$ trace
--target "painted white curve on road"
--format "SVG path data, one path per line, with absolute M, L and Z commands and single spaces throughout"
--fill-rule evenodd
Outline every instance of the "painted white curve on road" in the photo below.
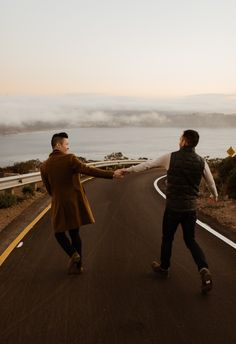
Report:
M 205 223 L 197 219 L 196 223 L 203 228 L 212 234 L 217 237 L 224 242 L 233 248 L 236 249 L 236 243 L 235 243 L 229 239 L 222 235 Z M 162 192 L 158 186 L 158 182 L 162 179 L 166 177 L 166 175 L 165 175 L 158 178 L 154 181 L 154 186 L 156 190 L 162 197 L 166 199 L 166 195 Z

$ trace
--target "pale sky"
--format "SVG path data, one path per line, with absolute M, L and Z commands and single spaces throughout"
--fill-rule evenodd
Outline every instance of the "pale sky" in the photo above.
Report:
M 74 0 L 0 0 L 0 94 L 53 94 L 76 93 L 98 93 L 110 95 L 153 97 L 164 97 L 211 93 L 235 94 L 236 86 L 236 22 L 235 18 L 236 8 L 236 0 Z

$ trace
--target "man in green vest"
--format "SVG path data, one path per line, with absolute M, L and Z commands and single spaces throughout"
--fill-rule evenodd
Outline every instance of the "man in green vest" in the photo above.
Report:
M 179 224 L 182 226 L 184 240 L 187 247 L 190 251 L 200 273 L 202 284 L 201 289 L 203 293 L 209 292 L 212 288 L 212 278 L 205 255 L 195 239 L 196 212 L 200 181 L 203 176 L 214 199 L 217 202 L 218 195 L 214 180 L 206 161 L 195 152 L 195 148 L 199 141 L 199 134 L 194 130 L 185 130 L 180 138 L 180 150 L 162 156 L 157 159 L 139 164 L 122 170 L 123 174 L 143 171 L 147 169 L 158 167 L 164 167 L 167 171 L 167 179 L 166 206 L 163 219 L 163 235 L 162 239 L 160 263 L 156 261 L 152 261 L 152 268 L 155 273 L 163 277 L 168 277 L 169 273 L 170 262 L 173 242 L 175 233 Z

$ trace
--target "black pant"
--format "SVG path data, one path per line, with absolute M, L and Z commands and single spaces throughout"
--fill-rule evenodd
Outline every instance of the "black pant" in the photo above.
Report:
M 172 249 L 172 244 L 174 237 L 176 231 L 179 224 L 181 224 L 183 232 L 183 236 L 186 246 L 190 250 L 194 260 L 199 270 L 204 267 L 208 268 L 205 256 L 202 250 L 195 240 L 196 211 L 189 211 L 179 212 L 166 208 L 163 219 L 163 233 L 161 249 L 161 267 L 164 269 L 168 269 L 170 265 L 170 261 Z
M 55 236 L 62 249 L 71 257 L 76 251 L 80 256 L 82 260 L 82 244 L 81 239 L 79 233 L 79 228 L 75 228 L 68 231 L 68 233 L 70 238 L 70 240 L 66 234 L 66 232 L 61 232 L 55 233 Z

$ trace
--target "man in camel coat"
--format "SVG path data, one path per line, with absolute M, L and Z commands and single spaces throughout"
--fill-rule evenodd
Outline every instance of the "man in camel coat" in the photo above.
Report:
M 95 222 L 90 206 L 83 187 L 80 181 L 80 174 L 84 174 L 95 177 L 105 178 L 122 177 L 121 172 L 106 171 L 96 168 L 87 166 L 73 154 L 68 154 L 69 144 L 68 135 L 65 133 L 58 133 L 53 135 L 51 142 L 53 150 L 48 159 L 42 164 L 40 169 L 42 180 L 49 194 L 52 198 L 51 205 L 51 218 L 53 227 L 57 241 L 70 258 L 69 260 L 68 273 L 73 274 L 81 273 L 83 271 L 82 262 L 82 245 L 79 233 L 79 228 L 83 225 L 89 224 Z M 69 235 L 69 238 L 66 234 L 66 231 Z

